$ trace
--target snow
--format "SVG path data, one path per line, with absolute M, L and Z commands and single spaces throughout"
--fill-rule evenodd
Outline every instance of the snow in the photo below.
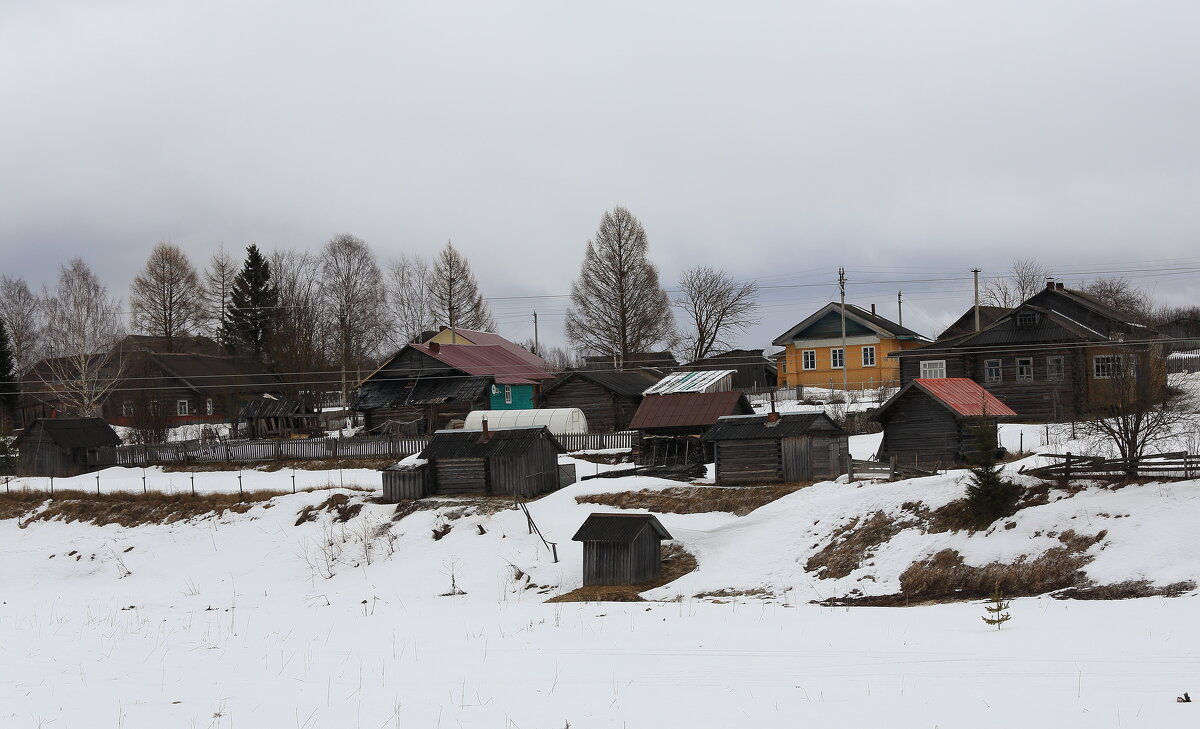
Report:
M 580 586 L 581 546 L 569 539 L 589 512 L 608 508 L 576 501 L 576 496 L 679 486 L 677 481 L 635 476 L 587 480 L 527 504 L 541 532 L 558 546 L 557 564 L 517 510 L 476 509 L 477 500 L 451 500 L 392 522 L 395 507 L 365 501 L 359 515 L 343 525 L 326 513 L 297 526 L 297 512 L 341 492 L 360 502 L 366 495 L 336 488 L 341 483 L 378 488 L 378 471 L 295 471 L 298 488 L 335 485 L 335 489 L 282 495 L 239 514 L 130 528 L 63 522 L 0 520 L 0 727 L 257 727 L 694 727 L 838 725 L 846 727 L 1195 726 L 1195 710 L 1173 697 L 1193 688 L 1200 668 L 1200 596 L 1091 603 L 1028 597 L 1011 602 L 1012 620 L 999 632 L 981 623 L 982 607 L 973 603 L 907 608 L 827 608 L 809 602 L 859 589 L 867 595 L 895 592 L 906 565 L 944 549 L 957 549 L 969 565 L 1032 557 L 1061 544 L 1049 531 L 1106 535 L 1087 550 L 1086 575 L 1099 584 L 1144 578 L 1157 585 L 1200 578 L 1191 547 L 1200 513 L 1200 481 L 1089 488 L 1016 513 L 1010 529 L 932 534 L 909 527 L 884 544 L 845 579 L 820 579 L 803 566 L 842 524 L 877 511 L 900 516 L 909 501 L 933 509 L 961 496 L 966 472 L 954 471 L 904 482 L 816 483 L 740 517 L 725 513 L 659 514 L 662 524 L 699 560 L 699 570 L 644 595 L 657 602 L 545 604 L 545 598 Z M 1061 447 L 1043 426 L 1004 425 L 1000 436 L 1011 450 L 1022 437 L 1029 452 Z M 242 471 L 244 489 L 291 490 L 292 471 Z M 141 490 L 142 469 L 105 469 L 101 489 Z M 197 491 L 237 491 L 236 472 L 196 473 Z M 188 490 L 189 475 L 146 468 L 148 488 Z M 692 596 L 729 589 L 762 592 L 721 602 Z M 563 456 L 583 474 L 623 468 Z M 91 476 L 55 480 L 55 488 L 95 489 Z M 878 446 L 877 435 L 851 438 L 856 458 Z M 1043 459 L 1032 456 L 1005 466 L 1011 478 L 1026 481 L 1017 471 Z M 38 479 L 19 479 L 11 487 L 44 487 Z M 444 523 L 453 528 L 439 541 L 430 532 Z M 462 594 L 449 596 L 452 575 Z

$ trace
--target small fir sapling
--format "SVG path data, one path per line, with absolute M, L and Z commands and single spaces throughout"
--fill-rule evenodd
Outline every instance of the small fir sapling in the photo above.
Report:
M 994 421 L 989 421 L 985 409 L 978 423 L 973 427 L 978 451 L 971 469 L 965 496 L 966 503 L 977 526 L 982 528 L 1009 514 L 1018 499 L 1018 487 L 1003 478 L 1002 468 L 997 462 L 997 428 Z
M 986 614 L 980 618 L 988 625 L 993 625 L 1000 631 L 1002 624 L 1011 619 L 1011 615 L 1008 611 L 1011 602 L 1003 597 L 998 585 L 991 597 L 989 603 L 985 605 Z

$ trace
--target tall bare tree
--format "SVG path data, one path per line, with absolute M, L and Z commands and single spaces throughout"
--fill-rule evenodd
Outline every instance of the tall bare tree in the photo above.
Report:
M 981 304 L 1009 308 L 1014 308 L 1044 288 L 1046 279 L 1053 275 L 1052 270 L 1032 259 L 1018 259 L 1012 264 L 1008 276 L 988 280 L 981 294 Z
M 566 316 L 565 327 L 567 335 L 576 348 L 613 358 L 615 366 L 622 367 L 633 355 L 649 351 L 656 345 L 671 342 L 674 325 L 669 298 L 660 285 L 656 267 L 647 260 L 648 241 L 643 226 L 626 208 L 618 206 L 604 214 L 594 238 L 588 241 L 580 276 L 572 283 L 571 304 Z
M 436 321 L 431 308 L 433 273 L 429 262 L 417 255 L 404 254 L 389 264 L 385 288 L 392 342 L 398 346 L 411 342 L 423 332 L 436 327 Z
M 444 323 L 452 327 L 486 331 L 494 331 L 497 327 L 491 312 L 479 291 L 478 283 L 467 261 L 449 241 L 435 258 L 430 286 L 431 311 L 436 324 Z
M 239 268 L 237 262 L 224 248 L 222 243 L 210 259 L 203 274 L 202 303 L 204 327 L 210 336 L 225 346 L 229 346 L 228 338 L 233 287 Z
M 738 283 L 728 273 L 706 266 L 697 266 L 685 270 L 681 275 L 679 285 L 684 295 L 676 304 L 689 322 L 687 330 L 681 333 L 680 341 L 685 350 L 684 361 L 689 362 L 706 357 L 720 349 L 730 347 L 726 337 L 745 330 L 757 323 L 757 286 L 754 282 Z
M 1142 289 L 1136 287 L 1125 277 L 1102 277 L 1086 282 L 1082 287 L 1083 291 L 1091 295 L 1107 305 L 1129 316 L 1138 323 L 1149 323 L 1154 317 L 1154 304 L 1150 295 Z
M 0 317 L 6 324 L 15 360 L 18 377 L 24 376 L 42 356 L 44 313 L 41 299 L 31 291 L 26 281 L 22 278 L 0 275 Z
M 275 331 L 268 343 L 268 356 L 292 397 L 306 396 L 312 405 L 318 404 L 310 393 L 323 392 L 330 381 L 331 367 L 326 351 L 328 323 L 322 312 L 321 261 L 312 253 L 287 250 L 275 250 L 270 254 L 269 263 L 278 297 L 278 314 L 274 321 Z
M 120 301 L 109 296 L 108 291 L 82 259 L 75 258 L 61 265 L 56 290 L 45 292 L 47 372 L 43 378 L 47 399 L 57 399 L 69 413 L 87 416 L 96 415 L 121 376 L 119 358 L 106 367 L 106 354 L 122 334 Z
M 154 246 L 142 272 L 135 277 L 130 287 L 131 323 L 133 328 L 162 339 L 167 352 L 174 351 L 178 339 L 194 332 L 202 318 L 201 291 L 196 271 L 181 248 L 169 242 L 161 241 Z
M 340 367 L 343 398 L 348 398 L 349 387 L 360 379 L 365 358 L 378 350 L 384 327 L 383 307 L 384 301 L 383 278 L 374 254 L 366 243 L 353 235 L 341 234 L 331 239 L 324 247 L 320 255 L 322 267 L 322 288 L 325 312 L 331 322 L 330 330 L 337 361 Z

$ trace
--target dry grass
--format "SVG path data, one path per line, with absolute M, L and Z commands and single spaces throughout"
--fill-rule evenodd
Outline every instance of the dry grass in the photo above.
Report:
M 325 511 L 335 515 L 334 521 L 346 522 L 358 515 L 363 506 L 362 502 L 351 504 L 349 495 L 345 493 L 334 493 L 318 506 L 308 505 L 299 510 L 295 525 L 299 526 L 306 522 L 314 521 L 321 511 Z
M 927 521 L 926 532 L 937 533 L 959 531 L 975 531 L 981 529 L 964 498 L 950 502 L 931 512 L 920 504 L 906 503 L 903 508 L 915 507 L 910 509 Z M 1051 487 L 1047 484 L 1040 484 L 1036 486 L 1021 489 L 1019 497 L 1013 508 L 996 520 L 1010 517 L 1020 510 L 1049 503 Z M 1065 492 L 1067 496 L 1074 495 L 1070 492 Z M 982 528 L 990 528 L 990 524 Z
M 394 464 L 399 459 L 393 458 L 349 458 L 345 459 L 299 460 L 283 460 L 249 463 L 228 463 L 224 462 L 179 464 L 168 464 L 161 466 L 162 470 L 169 473 L 232 472 L 243 471 L 276 472 L 282 470 L 322 471 L 345 469 L 363 469 L 378 470 Z
M 1192 581 L 1184 581 L 1161 586 L 1152 585 L 1148 580 L 1137 580 L 1106 585 L 1078 588 L 1071 588 L 1053 594 L 1056 599 L 1103 600 L 1119 600 L 1154 596 L 1177 597 L 1195 590 L 1197 584 Z
M 577 503 L 591 503 L 623 509 L 643 509 L 658 513 L 692 514 L 719 511 L 743 516 L 766 504 L 792 493 L 810 484 L 802 483 L 789 483 L 757 486 L 689 486 L 669 487 L 659 490 L 642 489 L 638 491 L 576 496 Z
M 98 494 L 82 491 L 56 491 L 53 495 L 43 491 L 22 490 L 18 492 L 0 494 L 0 519 L 18 518 L 22 528 L 35 521 L 47 521 L 58 519 L 69 522 L 77 521 L 99 525 L 116 524 L 127 527 L 149 524 L 164 524 L 204 516 L 218 516 L 227 511 L 243 513 L 253 506 L 284 494 L 277 491 L 252 491 L 239 494 L 218 493 L 197 495 L 185 494 L 171 494 L 155 491 L 147 493 L 125 492 Z
M 596 586 L 586 586 L 549 599 L 547 602 L 634 602 L 644 601 L 640 593 L 669 583 L 695 570 L 698 564 L 694 556 L 680 545 L 675 543 L 664 544 L 662 551 L 663 556 L 660 575 L 657 579 L 634 585 Z
M 806 571 L 815 572 L 820 579 L 832 579 L 846 577 L 855 570 L 881 545 L 891 539 L 903 529 L 918 525 L 917 520 L 901 521 L 887 515 L 883 511 L 878 511 L 864 522 L 857 518 L 835 531 L 827 545 L 808 560 L 805 566 Z

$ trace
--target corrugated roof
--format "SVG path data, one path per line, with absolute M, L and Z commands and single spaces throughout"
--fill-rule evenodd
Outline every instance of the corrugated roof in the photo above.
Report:
M 414 380 L 409 378 L 395 379 L 378 378 L 366 381 L 357 389 L 355 407 L 361 410 L 395 406 L 403 404 L 414 405 L 439 404 L 452 401 L 472 402 L 478 399 L 491 382 L 489 377 L 435 376 Z
M 471 375 L 481 376 L 485 375 L 492 376 L 497 384 L 536 384 L 544 380 L 552 379 L 554 375 L 514 354 L 504 347 L 495 345 L 463 345 L 430 343 L 410 346 L 450 366 Z
M 536 428 L 513 429 L 489 431 L 488 441 L 480 442 L 483 432 L 476 430 L 461 430 L 437 431 L 420 454 L 420 458 L 428 460 L 464 458 L 489 458 L 521 455 L 545 439 L 559 452 L 566 452 L 545 426 Z
M 753 414 L 753 410 L 743 393 L 737 390 L 713 393 L 684 393 L 648 396 L 643 399 L 628 426 L 632 429 L 642 429 L 709 426 L 714 425 L 722 415 Z
M 564 373 L 553 382 L 542 390 L 543 395 L 552 391 L 574 377 L 582 378 L 616 394 L 627 396 L 640 396 L 645 389 L 659 381 L 663 377 L 655 372 L 643 370 L 615 371 L 582 370 Z
M 499 346 L 529 364 L 545 372 L 553 373 L 556 369 L 553 365 L 530 351 L 496 333 L 470 329 L 443 327 L 442 331 L 450 330 L 462 337 L 474 345 L 485 346 Z
M 961 316 L 938 336 L 936 341 L 941 342 L 971 334 L 975 332 L 974 307 L 972 306 Z M 1012 310 L 1006 307 L 981 305 L 979 309 L 980 321 L 980 329 L 986 328 Z
M 735 374 L 737 370 L 727 369 L 717 370 L 679 371 L 671 373 L 655 384 L 644 391 L 643 395 L 650 395 L 695 392 L 707 392 L 722 384 L 722 380 Z
M 23 430 L 22 439 L 38 427 L 57 445 L 70 448 L 88 448 L 120 445 L 120 439 L 112 427 L 101 418 L 53 418 L 53 419 L 37 419 Z
M 847 319 L 853 319 L 881 334 L 900 339 L 926 339 L 923 335 L 862 308 L 852 304 L 846 304 L 845 310 Z M 777 346 L 786 346 L 791 344 L 796 335 L 831 312 L 840 312 L 841 306 L 839 302 L 831 302 L 777 338 L 772 343 Z
M 282 388 L 278 377 L 263 371 L 263 366 L 250 358 L 238 357 L 222 357 L 207 355 L 183 353 L 152 353 L 149 358 L 169 374 L 179 380 L 186 386 L 198 392 L 211 393 L 224 393 L 275 392 Z
M 913 388 L 925 393 L 954 413 L 963 417 L 981 416 L 985 414 L 990 417 L 1010 417 L 1018 414 L 973 380 L 966 378 L 916 378 L 886 402 L 872 415 L 872 419 L 879 419 Z
M 796 413 L 782 414 L 774 425 L 769 425 L 768 415 L 740 416 L 729 416 L 720 418 L 717 423 L 704 434 L 702 439 L 706 441 L 775 439 L 819 433 L 841 434 L 846 432 L 824 413 Z
M 572 538 L 573 541 L 596 541 L 628 543 L 633 541 L 643 529 L 648 527 L 654 529 L 661 539 L 668 540 L 673 538 L 653 514 L 594 513 L 589 515 Z

